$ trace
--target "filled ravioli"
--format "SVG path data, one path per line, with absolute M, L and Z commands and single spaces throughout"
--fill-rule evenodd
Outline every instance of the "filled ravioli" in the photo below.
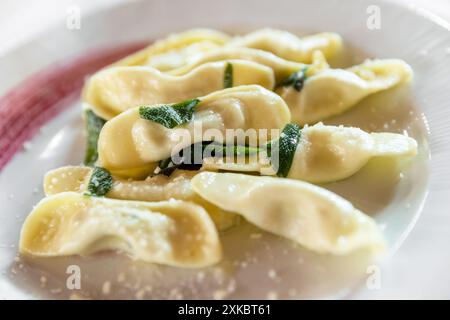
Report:
M 173 34 L 164 39 L 156 41 L 155 43 L 117 62 L 113 65 L 131 66 L 144 65 L 151 66 L 161 71 L 169 71 L 189 64 L 203 54 L 214 50 L 224 46 L 237 48 L 242 47 L 258 49 L 273 53 L 282 58 L 302 63 L 312 63 L 313 52 L 318 50 L 324 53 L 327 58 L 331 58 L 339 54 L 342 49 L 342 39 L 337 33 L 320 33 L 303 37 L 299 37 L 289 32 L 280 30 L 266 28 L 251 32 L 245 35 L 241 36 L 232 37 L 222 32 L 210 29 L 194 29 L 179 33 Z
M 312 124 L 342 113 L 353 107 L 360 101 L 371 94 L 409 82 L 412 77 L 412 71 L 409 65 L 402 60 L 388 59 L 368 60 L 362 64 L 346 69 L 332 69 L 326 68 L 316 72 L 305 69 L 295 73 L 275 91 L 288 103 L 292 116 L 292 121 L 299 124 Z
M 150 176 L 143 180 L 137 180 L 123 179 L 119 177 L 114 177 L 106 175 L 98 177 L 104 169 L 79 166 L 65 166 L 47 172 L 44 178 L 44 191 L 47 197 L 64 192 L 74 192 L 85 193 L 89 192 L 90 185 L 95 178 L 99 184 L 103 183 L 101 180 L 110 179 L 110 186 L 102 195 L 109 198 L 116 199 L 154 202 L 157 201 L 165 201 L 174 199 L 193 202 L 203 207 L 212 219 L 219 231 L 224 231 L 229 229 L 239 223 L 239 216 L 233 213 L 225 211 L 214 205 L 206 201 L 193 191 L 191 184 L 191 178 L 197 174 L 197 171 L 177 170 L 169 176 L 161 174 Z
M 375 221 L 354 207 L 350 202 L 327 190 L 308 183 L 289 179 L 281 179 L 270 177 L 261 177 L 229 173 L 201 172 L 192 181 L 193 189 L 206 200 L 225 210 L 238 213 L 250 222 L 264 230 L 290 239 L 310 249 L 321 253 L 346 254 L 357 249 L 366 248 L 377 250 L 382 250 L 384 246 L 383 236 Z
M 173 34 L 164 39 L 158 41 L 139 51 L 116 62 L 113 66 L 131 66 L 148 65 L 163 71 L 182 66 L 189 58 L 196 53 L 203 52 L 223 45 L 229 41 L 230 37 L 226 34 L 222 32 L 210 29 L 192 29 L 184 32 Z
M 165 74 L 153 68 L 141 66 L 131 67 L 112 67 L 99 72 L 90 78 L 84 89 L 84 100 L 93 110 L 99 116 L 104 119 L 110 119 L 124 111 L 137 106 L 167 103 L 173 103 L 206 95 L 228 87 L 257 84 L 270 90 L 274 88 L 275 82 L 272 69 L 260 64 L 251 61 L 239 60 L 232 60 L 203 64 L 183 75 L 177 76 Z
M 320 123 L 313 126 L 306 126 L 301 129 L 297 126 L 290 124 L 284 129 L 279 141 L 275 140 L 273 144 L 281 144 L 279 148 L 271 151 L 270 158 L 267 154 L 267 150 L 263 148 L 264 153 L 254 154 L 239 162 L 237 157 L 225 158 L 208 157 L 204 159 L 203 169 L 249 172 L 258 172 L 264 175 L 275 175 L 279 173 L 286 177 L 316 183 L 323 183 L 348 178 L 362 168 L 371 159 L 375 157 L 386 157 L 409 158 L 414 157 L 417 153 L 417 143 L 413 138 L 400 134 L 382 132 L 368 133 L 358 128 L 338 126 L 327 126 Z
M 254 48 L 270 52 L 282 58 L 293 61 L 304 63 L 311 63 L 313 59 L 313 55 L 316 50 L 321 51 L 328 59 L 338 54 L 342 49 L 342 39 L 337 33 L 320 33 L 303 37 L 299 37 L 287 31 L 266 28 L 257 30 L 243 36 L 238 36 L 232 39 L 229 43 L 230 46 Z
M 174 69 L 166 73 L 173 75 L 179 75 L 177 76 L 188 74 L 200 66 L 207 63 L 232 60 L 242 60 L 254 62 L 263 65 L 272 69 L 274 73 L 275 79 L 278 82 L 288 77 L 293 73 L 308 66 L 304 64 L 286 60 L 266 51 L 248 48 L 232 47 L 220 47 L 220 48 L 198 55 L 188 64 L 176 69 Z M 320 61 L 325 61 L 322 57 Z
M 86 254 L 106 250 L 123 250 L 136 259 L 154 263 L 183 267 L 200 267 L 214 264 L 221 259 L 221 246 L 216 229 L 208 214 L 202 207 L 188 202 L 174 200 L 162 202 L 147 202 L 116 200 L 95 197 L 73 192 L 65 192 L 44 198 L 32 211 L 23 224 L 20 239 L 20 253 L 38 256 L 56 256 Z
M 133 170 L 137 168 L 146 168 L 148 173 L 155 169 L 158 161 L 168 158 L 177 151 L 194 143 L 205 140 L 226 140 L 226 129 L 258 130 L 263 129 L 269 132 L 265 138 L 270 140 L 272 129 L 282 129 L 290 120 L 289 109 L 279 96 L 259 86 L 254 85 L 236 87 L 215 92 L 206 96 L 174 105 L 158 105 L 131 109 L 124 112 L 107 122 L 100 132 L 98 143 L 99 165 L 118 175 L 124 175 L 125 170 Z M 234 135 L 227 138 L 234 140 Z M 201 134 L 196 134 L 196 130 Z

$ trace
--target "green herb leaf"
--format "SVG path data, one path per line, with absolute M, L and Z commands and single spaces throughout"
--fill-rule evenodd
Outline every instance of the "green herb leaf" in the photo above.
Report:
M 103 196 L 107 194 L 111 190 L 113 186 L 113 179 L 109 171 L 103 168 L 99 167 L 94 167 L 94 168 L 89 181 L 88 188 L 89 195 L 98 196 Z
M 168 158 L 160 161 L 159 160 L 158 166 L 160 169 L 161 170 L 157 173 L 163 175 L 170 176 L 176 169 L 180 167 L 181 164 L 174 164 L 171 157 Z
M 96 161 L 98 157 L 97 144 L 99 135 L 102 128 L 106 121 L 98 116 L 91 110 L 85 110 L 86 123 L 87 141 L 86 147 L 86 151 L 85 155 L 84 164 L 89 166 L 93 166 Z
M 157 107 L 149 107 L 143 106 L 139 108 L 139 113 L 141 118 L 152 121 L 156 122 L 170 129 L 174 128 L 180 125 L 188 122 L 192 119 L 196 106 L 200 103 L 200 99 L 190 99 L 176 104 L 164 105 Z
M 233 66 L 232 64 L 228 62 L 224 71 L 224 88 L 229 88 L 233 87 Z
M 273 141 L 268 144 L 268 154 L 273 164 L 276 161 L 272 158 L 276 155 L 278 155 L 278 165 L 277 176 L 283 177 L 287 176 L 291 167 L 292 163 L 301 135 L 301 130 L 299 126 L 295 124 L 287 124 L 284 128 L 278 140 Z
M 282 86 L 285 87 L 292 86 L 296 91 L 300 92 L 303 87 L 305 81 L 307 77 L 306 76 L 307 67 L 304 67 L 303 69 L 292 74 L 287 78 L 282 81 L 278 86 L 278 87 Z
M 158 173 L 159 174 L 164 175 L 169 177 L 175 170 L 181 167 L 181 163 L 180 165 L 172 165 L 160 170 Z
M 164 169 L 168 168 L 171 164 L 172 163 L 171 158 L 166 158 L 168 159 L 161 160 L 159 161 L 158 166 L 160 169 Z
M 251 155 L 256 154 L 260 151 L 260 148 L 256 147 L 244 146 L 233 146 L 232 149 L 232 154 L 235 156 L 247 156 Z M 227 154 L 228 156 L 228 147 L 226 147 Z
M 257 147 L 252 147 L 240 145 L 236 146 L 228 146 L 209 141 L 205 141 L 193 144 L 181 150 L 176 154 L 177 158 L 175 162 L 173 160 L 174 156 L 160 161 L 158 166 L 161 170 L 157 173 L 169 176 L 177 169 L 192 170 L 199 170 L 205 157 L 211 157 L 222 158 L 225 156 L 246 156 L 257 153 L 261 150 Z
M 277 140 L 272 140 L 262 147 L 253 147 L 241 145 L 236 145 L 229 146 L 209 141 L 205 141 L 193 144 L 181 150 L 177 154 L 159 162 L 160 171 L 157 173 L 169 176 L 177 169 L 194 170 L 199 170 L 205 157 L 222 158 L 226 156 L 247 156 L 258 153 L 265 148 L 267 154 L 273 165 L 278 163 L 277 176 L 284 177 L 288 175 L 298 145 L 300 141 L 301 133 L 301 128 L 295 124 L 289 124 L 284 127 L 280 136 Z M 176 157 L 176 161 L 172 160 Z
M 225 145 L 210 144 L 204 149 L 210 153 L 212 157 L 235 156 L 239 157 L 244 156 L 248 156 L 252 154 L 256 154 L 261 150 L 257 147 L 253 147 L 241 145 L 234 146 L 236 145 L 227 146 Z

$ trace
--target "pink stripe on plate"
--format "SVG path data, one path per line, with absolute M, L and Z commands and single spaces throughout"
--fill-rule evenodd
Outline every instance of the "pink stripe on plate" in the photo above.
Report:
M 114 48 L 94 50 L 65 62 L 55 64 L 29 77 L 6 94 L 0 98 L 0 171 L 21 147 L 23 143 L 32 137 L 42 125 L 67 107 L 79 97 L 86 76 L 117 60 L 142 48 L 146 44 L 138 43 Z

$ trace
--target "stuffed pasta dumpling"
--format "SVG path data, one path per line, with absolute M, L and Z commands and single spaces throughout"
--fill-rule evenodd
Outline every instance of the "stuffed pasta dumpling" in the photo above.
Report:
M 285 103 L 278 95 L 259 86 L 241 86 L 215 92 L 204 97 L 173 106 L 164 106 L 160 105 L 130 109 L 124 112 L 107 122 L 101 130 L 98 142 L 99 166 L 106 168 L 114 174 L 120 175 L 120 171 L 138 168 L 148 168 L 150 173 L 156 168 L 157 162 L 169 157 L 183 148 L 197 142 L 212 140 L 222 141 L 228 138 L 234 140 L 236 136 L 226 136 L 226 129 L 243 129 L 237 133 L 250 129 L 253 131 L 262 129 L 269 133 L 261 138 L 270 139 L 271 129 L 282 129 L 290 120 L 290 113 Z M 181 123 L 176 121 L 180 115 L 186 116 L 188 113 L 192 118 Z M 263 139 L 255 143 L 264 143 Z
M 331 58 L 339 53 L 342 49 L 342 39 L 337 33 L 319 33 L 299 38 L 298 36 L 286 31 L 267 28 L 257 30 L 243 36 L 239 36 L 234 38 L 229 42 L 228 46 L 245 47 L 259 49 L 270 52 L 284 59 L 302 63 L 311 63 L 313 59 L 313 53 L 317 50 L 321 51 L 327 59 Z
M 173 199 L 193 202 L 203 207 L 211 218 L 220 232 L 229 229 L 234 226 L 239 222 L 239 216 L 233 213 L 225 211 L 206 201 L 193 191 L 191 184 L 191 178 L 197 174 L 197 171 L 177 170 L 169 176 L 162 174 L 148 177 L 143 180 L 139 180 L 123 179 L 114 175 L 110 189 L 103 195 L 108 198 L 124 200 L 145 201 L 155 202 L 156 201 L 165 201 Z M 44 178 L 44 190 L 46 197 L 65 192 L 70 192 L 87 193 L 89 188 L 89 184 L 95 169 L 89 167 L 75 166 L 65 166 L 47 172 Z
M 412 77 L 412 71 L 409 65 L 402 60 L 388 59 L 382 59 L 378 60 L 369 60 L 360 65 L 345 69 L 323 69 L 318 72 L 305 70 L 291 76 L 294 80 L 287 85 L 279 87 L 276 91 L 287 103 L 291 111 L 293 122 L 299 124 L 313 124 L 335 115 L 341 114 L 354 106 L 361 100 L 371 94 L 408 82 Z M 301 86 L 296 87 L 295 83 L 301 83 Z
M 358 128 L 338 126 L 327 126 L 320 123 L 313 126 L 306 126 L 298 131 L 297 138 L 292 137 L 287 133 L 281 136 L 283 146 L 293 142 L 290 155 L 282 152 L 274 153 L 273 150 L 270 158 L 264 157 L 264 153 L 254 155 L 239 163 L 236 158 L 226 158 L 222 159 L 210 158 L 204 159 L 203 168 L 209 170 L 219 170 L 250 172 L 258 172 L 264 175 L 276 175 L 282 165 L 286 166 L 286 160 L 281 157 L 292 157 L 285 172 L 285 177 L 316 183 L 322 183 L 344 179 L 349 177 L 361 169 L 371 159 L 377 157 L 388 157 L 407 158 L 414 157 L 417 153 L 417 143 L 413 138 L 400 134 L 382 132 L 368 133 Z
M 204 172 L 194 177 L 192 183 L 195 191 L 206 200 L 226 210 L 240 214 L 250 222 L 264 230 L 284 237 L 294 241 L 316 252 L 336 254 L 346 254 L 357 249 L 366 248 L 377 250 L 383 249 L 384 241 L 382 233 L 374 220 L 355 208 L 350 202 L 327 190 L 311 184 L 295 180 L 252 176 L 240 174 Z
M 229 41 L 230 37 L 226 34 L 216 30 L 200 28 L 201 29 L 193 29 L 170 35 L 164 39 L 159 40 L 143 49 L 114 63 L 114 66 L 130 66 L 149 65 L 159 70 L 164 71 L 179 67 L 185 64 L 191 56 L 197 53 L 208 51 L 223 45 Z
M 168 75 L 153 68 L 140 66 L 132 67 L 111 67 L 97 73 L 90 78 L 84 89 L 83 96 L 84 100 L 93 110 L 96 114 L 105 119 L 109 119 L 128 109 L 142 105 L 147 105 L 177 102 L 202 96 L 228 87 L 246 85 L 259 85 L 270 90 L 274 87 L 275 82 L 272 69 L 260 64 L 251 61 L 239 60 L 229 60 L 202 64 L 184 75 L 178 76 Z
M 209 216 L 202 207 L 188 202 L 174 200 L 162 202 L 147 202 L 116 200 L 94 197 L 72 192 L 64 192 L 43 199 L 33 210 L 23 224 L 20 239 L 20 253 L 34 256 L 58 256 L 88 254 L 105 250 L 123 250 L 134 258 L 148 262 L 183 267 L 200 267 L 214 264 L 221 259 L 221 246 L 216 229 Z

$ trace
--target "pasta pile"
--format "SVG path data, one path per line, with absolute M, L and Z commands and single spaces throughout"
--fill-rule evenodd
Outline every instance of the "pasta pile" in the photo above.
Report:
M 358 128 L 323 125 L 321 121 L 346 111 L 371 94 L 410 82 L 412 70 L 404 61 L 392 59 L 376 59 L 345 69 L 332 69 L 327 62 L 342 50 L 342 38 L 334 33 L 322 33 L 300 38 L 286 31 L 266 29 L 235 37 L 214 30 L 196 29 L 170 36 L 97 72 L 88 79 L 83 90 L 83 117 L 86 125 L 87 147 L 84 165 L 60 167 L 47 173 L 44 179 L 45 198 L 38 203 L 24 222 L 20 239 L 20 253 L 36 256 L 84 255 L 103 250 L 120 249 L 134 258 L 149 262 L 187 268 L 213 265 L 222 259 L 221 234 L 236 225 L 243 218 L 261 229 L 293 241 L 315 252 L 342 255 L 364 247 L 379 253 L 385 245 L 382 233 L 375 221 L 341 197 L 315 184 L 346 179 L 361 169 L 373 157 L 414 157 L 417 152 L 417 141 L 404 135 L 389 133 L 368 133 Z M 202 153 L 199 161 L 190 162 L 197 154 L 196 149 Z M 248 136 L 249 132 L 266 132 L 262 135 Z M 197 135 L 197 127 L 210 134 Z

